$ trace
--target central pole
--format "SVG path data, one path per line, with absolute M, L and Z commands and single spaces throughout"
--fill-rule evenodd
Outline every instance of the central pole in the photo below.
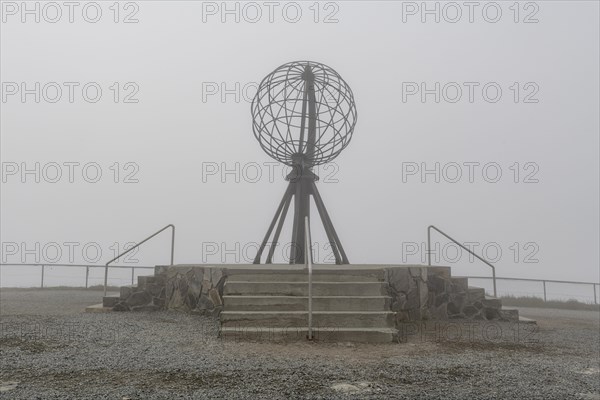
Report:
M 316 136 L 316 101 L 314 75 L 310 66 L 306 64 L 302 77 L 305 82 L 304 87 L 301 121 L 300 144 L 299 142 L 300 151 L 295 160 L 293 170 L 288 179 L 297 179 L 296 190 L 294 197 L 294 217 L 292 239 L 292 245 L 290 251 L 290 264 L 305 264 L 306 233 L 304 221 L 310 217 L 310 199 L 312 184 L 316 178 L 311 169 L 315 154 Z M 307 126 L 306 142 L 304 144 L 305 131 Z

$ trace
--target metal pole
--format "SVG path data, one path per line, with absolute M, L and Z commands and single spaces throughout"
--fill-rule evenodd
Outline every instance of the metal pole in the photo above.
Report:
M 131 285 L 134 285 L 134 267 L 132 267 L 131 270 Z
M 105 266 L 104 283 L 104 296 L 108 295 L 107 294 L 107 285 L 108 271 L 108 267 L 109 269 L 108 262 Z
M 175 236 L 175 226 L 173 225 L 171 225 L 172 231 L 171 251 L 171 265 L 174 265 L 174 254 Z
M 597 284 L 593 283 L 594 293 L 594 304 L 598 305 L 597 296 L 596 285 Z
M 427 230 L 427 252 L 428 262 L 428 266 L 431 266 L 431 250 L 430 237 L 431 225 Z
M 547 300 L 546 286 L 546 282 L 545 280 L 541 281 L 543 282 L 544 300 L 545 303 Z
M 89 266 L 86 266 L 86 277 L 85 286 L 87 290 L 88 287 L 89 271 Z
M 44 271 L 45 267 L 43 264 L 41 267 L 41 288 L 45 287 L 44 286 Z
M 309 227 L 309 220 L 308 215 L 305 219 L 305 229 L 306 247 L 305 245 L 306 253 L 306 264 L 308 272 L 308 340 L 313 340 L 312 323 L 312 262 L 311 241 Z
M 493 267 L 492 266 L 493 283 L 494 297 L 497 298 L 497 294 L 496 277 L 495 268 Z

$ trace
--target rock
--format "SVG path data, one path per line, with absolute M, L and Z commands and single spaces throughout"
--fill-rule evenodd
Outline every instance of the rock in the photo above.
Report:
M 153 284 L 147 284 L 146 287 L 146 291 L 152 296 L 159 296 L 164 287 L 162 285 L 155 283 L 151 283 Z
M 447 312 L 450 317 L 460 314 L 460 308 L 453 302 L 449 302 L 447 305 Z
M 447 292 L 447 282 L 443 277 L 436 275 L 428 275 L 428 279 L 427 283 L 429 288 L 429 291 L 433 292 L 437 295 L 439 295 Z
M 134 291 L 135 287 L 131 286 L 123 286 L 121 287 L 120 288 L 120 298 L 123 299 L 123 300 L 128 298 Z
M 133 307 L 145 305 L 151 302 L 152 301 L 152 297 L 150 294 L 146 292 L 140 291 L 141 292 L 136 292 L 130 295 L 125 302 L 129 307 Z
M 212 287 L 212 283 L 208 280 L 204 279 L 202 282 L 202 292 L 203 294 L 207 294 L 208 292 Z
M 490 308 L 486 308 L 483 310 L 483 314 L 485 317 L 485 319 L 490 320 L 500 319 L 500 314 L 498 310 L 496 309 Z
M 195 297 L 192 293 L 188 293 L 186 297 L 185 296 L 186 301 L 185 303 L 189 310 L 196 308 L 197 302 L 198 297 Z
M 214 288 L 209 291 L 209 296 L 214 306 L 220 306 L 223 304 L 221 298 L 217 289 L 215 288 Z
M 482 305 L 486 308 L 490 308 L 499 309 L 502 307 L 501 300 L 496 298 L 487 298 L 485 299 L 480 301 Z
M 214 309 L 214 305 L 212 301 L 204 294 L 202 294 L 199 299 L 197 303 L 196 308 L 199 310 L 210 310 Z
M 442 293 L 444 294 L 440 294 L 435 297 L 435 301 L 433 305 L 433 306 L 437 308 L 444 304 L 446 304 L 449 300 L 449 294 L 447 293 Z
M 479 310 L 475 307 L 471 305 L 468 305 L 463 308 L 463 312 L 467 318 L 471 318 L 477 314 L 478 314 Z
M 114 311 L 130 311 L 130 308 L 123 302 L 119 302 L 111 309 Z
M 146 305 L 133 307 L 132 306 L 131 311 L 157 311 L 161 308 L 160 307 L 153 304 L 150 304 Z
M 447 307 L 447 303 L 443 303 L 438 306 L 439 307 L 434 307 L 430 309 L 430 313 L 432 318 L 435 319 L 439 319 L 443 320 L 448 318 Z

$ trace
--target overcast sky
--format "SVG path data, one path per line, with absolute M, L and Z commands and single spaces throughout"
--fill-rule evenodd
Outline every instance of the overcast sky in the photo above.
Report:
M 258 81 L 278 66 L 293 60 L 313 60 L 332 66 L 353 88 L 359 118 L 352 141 L 332 165 L 319 168 L 321 192 L 351 263 L 423 263 L 426 226 L 433 224 L 494 260 L 499 276 L 599 281 L 599 5 L 594 1 L 512 3 L 479 3 L 472 9 L 431 2 L 426 4 L 440 15 L 422 13 L 421 2 L 363 1 L 277 3 L 270 9 L 262 3 L 227 3 L 231 13 L 223 13 L 221 2 L 151 1 L 125 3 L 77 3 L 69 23 L 69 7 L 39 7 L 39 15 L 23 13 L 21 3 L 3 2 L 1 34 L 1 154 L 2 159 L 1 230 L 4 262 L 35 262 L 35 256 L 67 262 L 103 264 L 113 256 L 113 244 L 140 240 L 168 223 L 177 225 L 176 263 L 248 262 L 262 238 L 286 187 L 283 169 L 264 153 L 252 133 L 250 102 Z M 442 249 L 440 264 L 453 266 L 456 274 L 488 275 L 489 269 L 465 256 L 455 262 L 453 250 L 440 236 L 433 236 Z M 167 234 L 146 245 L 136 256 L 143 265 L 167 264 L 169 239 Z M 312 226 L 321 261 L 328 258 L 324 235 L 316 217 Z M 92 243 L 103 251 L 100 258 L 81 254 Z M 58 244 L 63 256 L 54 258 L 54 243 Z M 36 170 L 40 172 L 22 175 L 23 169 Z M 282 241 L 290 241 L 287 227 Z M 67 254 L 71 241 L 75 256 Z

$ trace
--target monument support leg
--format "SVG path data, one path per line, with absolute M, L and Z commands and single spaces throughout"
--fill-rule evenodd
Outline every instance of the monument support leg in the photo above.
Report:
M 266 260 L 266 264 L 272 264 L 272 261 L 276 246 L 277 246 L 282 229 L 288 212 L 292 197 L 292 196 L 288 194 L 286 200 L 286 201 L 280 216 L 278 225 L 273 238 L 272 244 L 270 249 Z
M 253 263 L 256 264 L 260 264 L 260 260 L 263 252 L 267 244 L 277 220 L 280 218 L 282 210 L 287 201 L 289 204 L 289 198 L 290 200 L 293 185 L 294 184 L 290 183 L 278 207 L 274 217 L 270 225 L 258 251 Z
M 294 202 L 295 200 L 295 208 L 292 239 L 290 254 L 290 264 L 304 264 L 305 232 L 305 218 L 309 217 L 310 203 L 309 204 L 310 194 L 307 180 L 302 174 L 297 182 L 295 182 L 296 188 Z
M 337 264 L 349 264 L 349 262 L 340 240 L 334 228 L 330 218 L 320 195 L 316 185 L 313 181 L 311 186 L 314 200 L 321 217 L 327 235 L 329 239 L 333 249 Z M 336 250 L 339 250 L 340 255 L 338 255 Z

